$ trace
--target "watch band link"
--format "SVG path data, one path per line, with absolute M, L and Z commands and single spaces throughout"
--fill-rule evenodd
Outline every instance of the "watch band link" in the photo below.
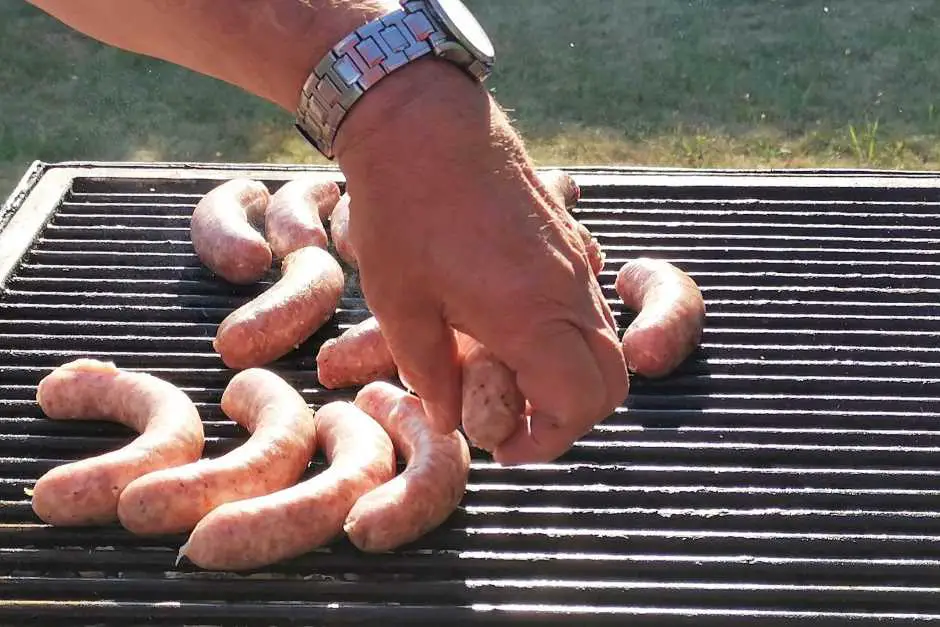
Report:
M 298 108 L 296 125 L 299 131 L 329 159 L 334 158 L 333 143 L 338 129 L 347 112 L 366 91 L 387 75 L 411 61 L 434 51 L 440 54 L 449 42 L 446 33 L 441 26 L 430 14 L 422 0 L 403 1 L 401 9 L 366 24 L 351 33 L 333 47 L 315 68 L 305 83 Z

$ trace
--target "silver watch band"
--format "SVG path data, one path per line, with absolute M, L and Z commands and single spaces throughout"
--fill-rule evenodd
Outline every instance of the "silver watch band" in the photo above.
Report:
M 460 45 L 453 41 L 422 0 L 403 0 L 401 9 L 366 24 L 354 31 L 334 46 L 318 64 L 305 82 L 298 107 L 296 125 L 299 131 L 329 159 L 334 158 L 333 143 L 341 122 L 354 104 L 366 91 L 387 75 L 411 61 L 432 52 L 445 57 L 451 47 Z M 478 77 L 485 76 L 487 68 L 476 62 L 466 69 Z

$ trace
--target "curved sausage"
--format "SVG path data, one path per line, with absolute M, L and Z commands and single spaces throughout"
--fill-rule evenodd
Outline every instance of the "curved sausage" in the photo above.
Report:
M 179 555 L 206 569 L 242 570 L 260 567 L 305 553 L 330 541 L 342 533 L 344 519 L 358 497 L 394 477 L 396 467 L 394 449 L 389 437 L 377 422 L 349 402 L 332 402 L 320 408 L 314 416 L 319 444 L 324 450 L 329 466 L 319 474 L 290 488 L 261 497 L 225 504 L 214 510 L 198 523 Z
M 236 178 L 220 185 L 206 194 L 196 206 L 191 217 L 190 236 L 197 256 L 211 271 L 234 284 L 249 284 L 259 281 L 272 266 L 272 252 L 265 238 L 251 224 L 261 224 L 271 195 L 263 183 L 243 178 Z
M 333 246 L 337 253 L 344 262 L 353 268 L 358 269 L 358 264 L 356 255 L 350 242 L 348 232 L 350 209 L 350 196 L 344 193 L 340 198 L 331 214 L 330 221 L 330 230 Z
M 490 452 L 494 451 L 520 427 L 524 425 L 526 400 L 517 382 L 515 373 L 484 346 L 471 338 L 465 336 L 462 348 L 462 424 L 464 432 L 472 445 Z
M 132 442 L 115 451 L 56 467 L 41 477 L 35 485 L 32 498 L 33 511 L 44 521 L 54 525 L 88 525 L 116 521 L 119 496 L 131 481 L 149 472 L 189 463 L 200 458 L 204 443 L 203 426 L 196 407 L 184 392 L 170 383 L 149 374 L 120 370 L 112 363 L 89 359 L 79 359 L 60 366 L 40 381 L 36 396 L 39 406 L 49 418 L 64 420 L 107 420 L 125 425 L 140 433 Z
M 442 436 L 428 426 L 428 419 L 418 398 L 388 383 L 376 382 L 367 385 L 356 395 L 355 404 L 381 424 L 406 462 L 406 468 L 401 474 L 359 498 L 346 519 L 344 528 L 353 544 L 365 552 L 389 551 L 414 540 L 442 524 L 457 507 L 465 492 L 470 463 L 469 448 L 458 430 Z
M 336 338 L 332 338 L 323 343 L 317 354 L 317 376 L 320 384 L 329 389 L 362 385 L 377 380 L 394 377 L 398 370 L 384 337 L 381 333 L 376 318 L 371 317 L 349 328 Z
M 300 249 L 288 255 L 282 263 L 282 277 L 262 294 L 231 313 L 220 323 L 213 345 L 227 367 L 238 369 L 263 366 L 286 354 L 310 337 L 334 314 L 343 292 L 345 279 L 342 268 L 326 250 L 313 246 Z
M 307 246 L 315 246 L 326 249 L 328 245 L 327 234 L 319 215 L 325 211 L 332 211 L 340 197 L 339 187 L 333 181 L 324 181 L 318 177 L 303 177 L 286 183 L 272 195 L 265 214 L 265 230 L 267 240 L 275 257 L 282 259 L 290 253 Z
M 688 357 L 700 342 L 705 320 L 705 304 L 699 287 L 687 274 L 666 261 L 647 258 L 638 258 L 627 263 L 619 270 L 614 287 L 627 307 L 639 312 L 622 337 L 622 347 L 629 370 L 648 377 L 660 377 L 669 374 Z
M 317 205 L 318 215 L 322 225 L 327 225 L 336 206 L 343 194 L 342 190 L 337 185 L 337 191 L 338 193 L 337 200 L 331 204 L 321 203 Z
M 190 531 L 208 513 L 222 504 L 272 493 L 295 484 L 305 471 L 316 446 L 316 433 L 312 412 L 302 397 L 285 381 L 273 372 L 261 369 L 249 369 L 236 374 L 227 385 L 221 400 L 221 411 L 252 434 L 245 443 L 225 455 L 151 473 L 131 482 L 122 493 L 118 505 L 119 520 L 124 527 L 137 534 L 164 534 Z

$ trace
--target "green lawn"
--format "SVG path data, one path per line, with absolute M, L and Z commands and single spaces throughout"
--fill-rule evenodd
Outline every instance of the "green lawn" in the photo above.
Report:
M 896 2 L 857 0 L 468 0 L 492 35 L 501 58 L 490 85 L 504 106 L 509 108 L 540 164 L 603 163 L 692 166 L 865 166 L 940 170 L 940 4 L 931 0 Z M 319 161 L 315 154 L 296 135 L 288 115 L 227 85 L 162 63 L 109 49 L 72 32 L 23 2 L 8 0 L 0 3 L 0 196 L 4 197 L 30 161 L 76 159 L 247 161 Z

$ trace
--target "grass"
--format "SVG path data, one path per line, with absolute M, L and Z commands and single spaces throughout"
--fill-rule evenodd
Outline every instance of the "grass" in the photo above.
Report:
M 539 164 L 621 164 L 708 167 L 871 167 L 940 170 L 940 4 L 927 0 L 890 3 L 873 0 L 576 0 L 467 0 L 493 37 L 501 60 L 489 87 L 510 111 Z M 226 84 L 156 61 L 109 49 L 71 31 L 21 1 L 0 3 L 0 198 L 4 198 L 30 161 L 76 159 L 319 162 L 318 156 L 295 134 L 287 114 Z

